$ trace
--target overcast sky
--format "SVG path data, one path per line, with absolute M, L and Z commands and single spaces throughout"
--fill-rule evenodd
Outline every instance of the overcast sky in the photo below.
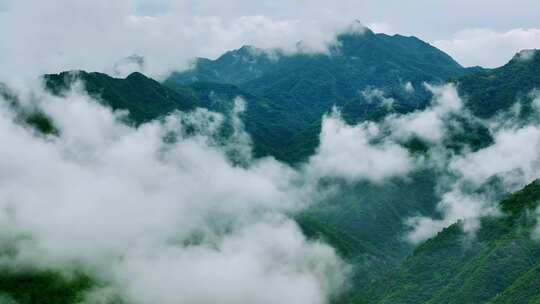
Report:
M 37 0 L 0 0 L 0 34 L 4 38 L 0 50 L 0 76 L 24 75 L 78 68 L 110 72 L 115 63 L 122 58 L 136 53 L 146 58 L 145 71 L 154 77 L 162 77 L 172 70 L 186 68 L 191 58 L 198 56 L 215 57 L 227 50 L 250 44 L 265 48 L 279 47 L 290 48 L 300 39 L 313 51 L 323 50 L 335 35 L 357 19 L 377 32 L 392 34 L 414 35 L 446 51 L 464 66 L 478 65 L 494 67 L 504 64 L 518 51 L 525 48 L 540 48 L 540 0 L 413 0 L 409 1 L 387 0 L 341 0 L 333 1 L 311 0 L 263 0 L 259 1 L 237 0 L 222 1 L 214 0 L 92 0 L 57 0 L 52 2 Z
M 514 1 L 500 0 L 414 0 L 408 1 L 386 0 L 341 0 L 335 1 L 305 0 L 269 0 L 251 1 L 241 0 L 219 1 L 211 0 L 199 1 L 151 0 L 137 0 L 137 10 L 138 14 L 156 15 L 167 13 L 181 3 L 188 12 L 194 15 L 208 15 L 235 16 L 261 15 L 277 20 L 313 18 L 320 18 L 330 14 L 347 19 L 355 18 L 367 23 L 385 23 L 393 27 L 400 32 L 423 36 L 430 39 L 448 38 L 454 33 L 465 29 L 478 28 L 489 28 L 502 31 L 518 28 L 538 27 L 539 23 L 538 17 L 540 9 L 540 2 L 535 0 L 518 0 Z

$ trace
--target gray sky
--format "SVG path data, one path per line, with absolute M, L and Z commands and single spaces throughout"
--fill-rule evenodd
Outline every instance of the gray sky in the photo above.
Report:
M 193 14 L 206 15 L 212 14 L 232 16 L 263 15 L 277 20 L 290 19 L 314 18 L 322 16 L 327 12 L 347 18 L 357 18 L 366 23 L 386 23 L 391 25 L 401 32 L 420 35 L 430 39 L 438 39 L 447 37 L 460 30 L 474 28 L 490 28 L 496 30 L 504 31 L 520 27 L 535 27 L 539 26 L 538 16 L 540 11 L 540 2 L 535 0 L 518 0 L 514 1 L 500 0 L 414 0 L 408 1 L 386 0 L 366 0 L 354 1 L 348 0 L 328 1 L 312 0 L 308 1 L 302 0 L 291 1 L 275 0 L 248 1 L 244 0 L 212 1 L 137 0 L 138 14 L 155 14 L 166 13 L 172 9 L 180 2 L 185 4 Z
M 302 40 L 311 51 L 322 51 L 337 33 L 343 30 L 357 19 L 377 32 L 396 33 L 416 36 L 445 50 L 465 66 L 478 65 L 493 67 L 504 64 L 518 51 L 525 48 L 540 48 L 540 1 L 534 0 L 414 0 L 408 1 L 386 0 L 340 0 L 334 1 L 308 0 L 264 0 L 260 1 L 234 0 L 225 1 L 211 0 L 116 0 L 57 0 L 52 3 L 38 0 L 0 0 L 0 33 L 6 42 L 0 45 L 0 77 L 35 74 L 77 68 L 107 72 L 120 59 L 136 53 L 146 58 L 145 72 L 155 77 L 162 77 L 172 70 L 186 68 L 192 58 L 197 56 L 214 57 L 247 43 L 266 48 L 278 47 L 293 50 L 296 42 Z

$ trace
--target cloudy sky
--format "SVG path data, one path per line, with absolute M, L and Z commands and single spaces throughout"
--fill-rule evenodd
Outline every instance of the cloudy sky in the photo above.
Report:
M 493 67 L 505 64 L 519 49 L 540 47 L 540 24 L 536 12 L 540 11 L 540 2 L 533 0 L 506 1 L 502 0 L 443 0 L 439 1 L 415 0 L 406 2 L 389 0 L 342 0 L 330 2 L 317 0 L 275 1 L 264 0 L 255 2 L 243 0 L 220 1 L 212 0 L 197 1 L 187 0 L 119 0 L 114 2 L 103 0 L 57 0 L 53 3 L 36 0 L 0 0 L 0 33 L 5 41 L 0 46 L 0 78 L 24 76 L 69 69 L 83 69 L 109 72 L 120 59 L 136 53 L 146 58 L 146 72 L 155 77 L 163 77 L 172 70 L 186 68 L 193 57 L 216 57 L 228 50 L 248 44 L 266 48 L 278 47 L 291 48 L 300 40 L 314 51 L 322 51 L 337 33 L 357 20 L 379 32 L 415 35 L 445 50 L 465 66 L 478 65 Z
M 296 1 L 274 0 L 251 1 L 243 0 L 220 1 L 214 0 L 195 1 L 191 0 L 119 0 L 114 2 L 105 0 L 57 0 L 53 3 L 36 0 L 0 0 L 0 34 L 4 41 L 0 47 L 0 76 L 9 77 L 78 68 L 108 72 L 119 59 L 136 53 L 146 58 L 146 72 L 155 77 L 162 77 L 172 70 L 187 68 L 191 58 L 198 56 L 215 57 L 227 50 L 250 44 L 266 48 L 290 48 L 300 40 L 314 51 L 323 50 L 336 34 L 357 20 L 379 32 L 415 35 L 445 50 L 465 66 L 478 65 L 493 67 L 505 64 L 519 49 L 540 47 L 540 24 L 537 13 L 540 9 L 540 2 L 533 0 L 442 0 L 438 1 L 418 0 L 409 1 L 381 0 Z

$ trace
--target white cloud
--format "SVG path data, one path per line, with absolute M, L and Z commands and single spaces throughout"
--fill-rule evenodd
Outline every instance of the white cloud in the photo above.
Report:
M 476 185 L 479 185 L 491 177 L 498 174 L 504 176 L 508 185 L 516 184 L 522 186 L 540 177 L 540 128 L 533 126 L 527 126 L 519 129 L 504 129 L 495 134 L 495 143 L 491 146 L 473 153 L 454 159 L 450 165 L 450 168 L 459 172 L 466 179 Z
M 236 302 L 324 303 L 343 281 L 347 269 L 329 246 L 306 240 L 294 223 L 284 215 L 303 207 L 306 196 L 301 173 L 271 159 L 250 161 L 244 166 L 234 166 L 227 156 L 231 148 L 248 160 L 250 148 L 237 120 L 232 147 L 217 146 L 211 137 L 222 118 L 203 110 L 188 115 L 177 112 L 164 121 L 148 123 L 135 130 L 118 121 L 122 115 L 96 105 L 86 96 L 74 93 L 67 100 L 39 94 L 40 107 L 54 119 L 61 132 L 61 138 L 42 138 L 12 123 L 12 112 L 0 108 L 0 221 L 2 238 L 25 235 L 19 244 L 19 262 L 37 263 L 41 267 L 62 267 L 71 261 L 86 265 L 136 302 Z M 426 37 L 467 65 L 501 65 L 520 49 L 539 46 L 539 29 L 519 29 L 514 22 L 523 22 L 518 17 L 531 11 L 530 21 L 537 22 L 538 1 L 520 0 L 513 2 L 493 0 L 489 6 L 466 0 L 443 0 L 433 4 L 380 1 L 240 1 L 163 1 L 158 8 L 141 6 L 141 0 L 59 0 L 52 3 L 34 0 L 0 1 L 0 33 L 5 43 L 0 44 L 0 79 L 24 77 L 70 69 L 93 70 L 125 74 L 137 69 L 158 77 L 176 69 L 185 68 L 194 56 L 214 57 L 245 44 L 295 51 L 299 40 L 304 50 L 320 51 L 355 19 L 361 19 L 378 31 L 397 31 Z M 324 118 L 319 150 L 304 169 L 314 177 L 339 177 L 354 181 L 362 179 L 378 182 L 392 176 L 401 176 L 415 168 L 410 154 L 395 141 L 414 135 L 436 142 L 444 137 L 446 115 L 461 110 L 461 103 L 454 87 L 431 87 L 435 104 L 425 111 L 390 118 L 381 125 L 367 123 L 349 127 L 335 113 Z M 509 129 L 498 134 L 495 146 L 455 159 L 452 166 L 468 180 L 478 182 L 494 174 L 519 169 L 524 179 L 534 178 L 537 161 L 531 141 L 538 139 L 537 129 Z M 458 219 L 466 219 L 473 231 L 476 217 L 488 210 L 483 200 L 452 191 L 440 202 L 444 220 L 416 218 L 417 229 L 410 239 L 418 241 Z M 135 53 L 146 58 L 143 65 L 118 61 Z M 491 22 L 492 29 L 460 31 L 452 40 L 443 37 L 464 28 L 475 28 Z M 197 125 L 198 135 L 192 136 L 185 132 L 184 124 Z M 211 282 L 219 285 L 213 294 L 200 289 Z M 381 129 L 391 130 L 391 138 L 381 139 Z M 179 287 L 188 298 L 179 298 Z M 163 142 L 172 135 L 177 141 Z M 410 18 L 419 12 L 423 18 Z
M 21 264 L 55 270 L 78 266 L 107 283 L 116 292 L 135 303 L 236 303 L 240 302 L 285 303 L 327 303 L 330 296 L 339 291 L 347 275 L 347 268 L 330 246 L 305 239 L 294 221 L 286 216 L 303 207 L 308 200 L 298 172 L 270 158 L 251 161 L 242 166 L 235 166 L 228 158 L 223 148 L 212 137 L 219 126 L 219 115 L 202 110 L 190 114 L 176 113 L 163 120 L 145 124 L 135 129 L 125 125 L 118 119 L 123 113 L 114 113 L 82 94 L 74 92 L 65 98 L 54 97 L 42 92 L 33 91 L 29 94 L 38 102 L 37 106 L 52 118 L 61 135 L 57 137 L 41 137 L 14 122 L 14 114 L 4 106 L 0 107 L 0 140 L 3 144 L 0 154 L 0 240 L 11 241 L 17 250 L 15 257 L 0 260 L 2 267 L 15 267 Z M 233 120 L 237 146 L 247 143 L 239 134 L 242 126 Z M 90 293 L 88 297 L 111 294 L 105 289 Z M 237 101 L 236 113 L 241 112 L 242 103 Z M 187 126 L 193 126 L 197 133 L 186 131 Z
M 145 61 L 143 57 L 136 55 L 132 55 L 120 60 L 114 64 L 113 69 L 109 72 L 111 76 L 120 77 L 124 77 L 134 72 L 145 72 Z
M 123 58 L 136 54 L 145 57 L 144 72 L 156 77 L 162 77 L 171 71 L 186 68 L 191 60 L 197 56 L 213 58 L 225 52 L 245 44 L 252 44 L 262 48 L 282 48 L 288 51 L 296 51 L 297 43 L 301 41 L 303 51 L 325 51 L 328 43 L 335 41 L 335 34 L 348 28 L 353 19 L 342 20 L 319 18 L 299 18 L 277 19 L 258 14 L 249 15 L 227 14 L 225 9 L 234 4 L 225 4 L 212 1 L 197 3 L 190 1 L 174 1 L 166 11 L 155 16 L 137 16 L 138 0 L 120 0 L 113 3 L 105 0 L 90 1 L 82 0 L 59 0 L 53 5 L 33 0 L 20 0 L 13 4 L 0 18 L 0 33 L 8 43 L 0 45 L 0 78 L 35 76 L 72 69 L 113 72 L 115 64 Z
M 426 87 L 433 95 L 432 103 L 430 107 L 424 110 L 418 111 L 405 115 L 391 115 L 386 119 L 386 123 L 390 125 L 393 131 L 392 136 L 400 140 L 406 139 L 413 136 L 417 136 L 423 139 L 433 142 L 437 142 L 441 140 L 445 133 L 445 120 L 449 114 L 458 112 L 462 107 L 462 102 L 454 85 L 448 84 L 443 86 L 436 86 L 426 85 Z
M 345 123 L 337 110 L 323 117 L 319 146 L 315 155 L 311 157 L 306 167 L 312 176 L 322 176 L 339 177 L 354 181 L 362 179 L 378 182 L 390 177 L 404 176 L 418 165 L 418 160 L 411 155 L 401 144 L 415 136 L 436 144 L 440 143 L 446 132 L 446 127 L 450 114 L 457 113 L 462 109 L 463 105 L 454 85 L 433 86 L 426 84 L 426 88 L 433 94 L 431 105 L 425 109 L 406 114 L 391 114 L 379 123 L 371 122 L 365 122 L 352 126 Z M 370 88 L 360 92 L 368 102 L 381 102 L 384 106 L 389 106 L 395 101 L 391 98 L 386 97 L 383 90 L 375 88 Z
M 464 30 L 456 33 L 452 39 L 446 40 L 439 40 L 434 42 L 435 46 L 447 52 L 463 65 L 468 66 L 473 66 L 478 65 L 486 67 L 497 67 L 507 63 L 519 50 L 540 48 L 540 28 L 531 28 L 525 29 L 521 28 L 517 28 L 508 31 L 502 32 L 495 31 L 491 29 L 474 29 Z
M 411 82 L 405 82 L 407 83 L 403 84 L 403 89 L 408 93 L 412 93 L 416 90 L 415 89 Z
M 341 118 L 338 112 L 334 110 L 331 114 L 323 117 L 320 139 L 320 144 L 315 155 L 310 158 L 308 166 L 311 175 L 318 176 L 339 177 L 351 180 L 358 180 L 365 179 L 378 182 L 390 177 L 403 175 L 413 168 L 412 160 L 407 150 L 396 143 L 384 140 L 378 143 L 372 143 L 380 134 L 379 125 L 368 122 L 353 126 L 347 125 Z
M 413 229 L 406 236 L 409 241 L 415 244 L 421 243 L 445 228 L 462 219 L 465 233 L 474 233 L 479 226 L 479 221 L 481 217 L 498 214 L 498 205 L 487 196 L 471 193 L 471 189 L 477 189 L 493 177 L 498 176 L 503 184 L 505 192 L 510 193 L 519 190 L 536 179 L 540 178 L 540 128 L 534 124 L 522 127 L 506 126 L 494 132 L 494 143 L 490 146 L 477 151 L 458 155 L 443 156 L 443 160 L 437 159 L 438 163 L 448 164 L 444 169 L 449 176 L 440 179 L 439 183 L 442 189 L 447 189 L 451 185 L 449 190 L 443 194 L 442 200 L 438 204 L 438 208 L 442 215 L 442 219 L 435 219 L 421 216 L 408 219 L 407 224 Z
M 367 1 L 340 0 L 332 2 L 316 0 L 288 1 L 261 1 L 255 2 L 243 0 L 224 1 L 162 0 L 157 1 L 137 0 L 118 0 L 113 2 L 105 0 L 57 0 L 52 4 L 37 0 L 4 1 L 0 2 L 0 34 L 5 42 L 0 45 L 0 78 L 23 77 L 74 69 L 83 69 L 91 71 L 113 72 L 114 65 L 123 58 L 136 54 L 145 57 L 144 72 L 155 77 L 162 77 L 171 71 L 188 67 L 191 60 L 197 56 L 214 58 L 228 50 L 249 44 L 264 48 L 283 48 L 290 51 L 296 50 L 297 42 L 302 41 L 302 50 L 315 51 L 325 50 L 328 43 L 334 41 L 336 33 L 345 30 L 357 19 L 379 31 L 419 36 L 440 46 L 454 54 L 465 64 L 500 65 L 521 48 L 538 46 L 537 30 L 515 30 L 503 33 L 492 30 L 463 32 L 450 40 L 444 38 L 459 30 L 481 26 L 499 29 L 502 22 L 504 28 L 518 28 L 520 22 L 527 24 L 538 19 L 531 15 L 540 4 L 531 0 L 516 0 L 521 4 L 498 0 L 490 2 L 489 7 L 468 1 L 439 1 L 435 3 L 402 3 L 389 0 Z M 426 22 L 433 25 L 443 22 L 444 26 L 426 26 Z M 459 12 L 459 18 L 447 12 Z M 415 14 L 421 14 L 423 18 L 414 18 Z M 490 13 L 478 14 L 479 9 Z
M 366 100 L 369 103 L 377 102 L 381 104 L 383 107 L 388 108 L 392 108 L 395 102 L 393 98 L 385 96 L 385 92 L 383 90 L 376 88 L 367 88 L 361 92 L 362 95 Z
M 467 150 L 457 154 L 451 152 L 439 145 L 453 122 L 448 114 L 453 114 L 470 121 L 476 119 L 463 109 L 463 104 L 454 86 L 447 85 L 429 88 L 434 94 L 433 105 L 424 110 L 405 115 L 395 115 L 387 118 L 386 123 L 392 126 L 392 136 L 398 140 L 413 134 L 435 143 L 425 158 L 418 159 L 416 163 L 422 166 L 433 167 L 442 174 L 438 181 L 438 189 L 441 193 L 442 199 L 437 206 L 442 218 L 433 218 L 422 216 L 413 217 L 406 220 L 406 224 L 413 229 L 405 236 L 407 240 L 414 244 L 418 244 L 432 237 L 444 228 L 462 220 L 465 233 L 473 235 L 479 226 L 480 217 L 498 214 L 498 205 L 488 193 L 481 195 L 473 191 L 486 183 L 490 178 L 497 177 L 502 181 L 503 191 L 510 193 L 516 191 L 540 177 L 540 129 L 534 120 L 532 124 L 523 126 L 518 123 L 516 114 L 510 119 L 495 118 L 489 121 L 475 120 L 489 128 L 495 142 L 491 145 L 474 152 Z M 530 93 L 534 108 L 536 101 L 536 90 Z
M 366 26 L 374 32 L 377 33 L 382 33 L 390 35 L 397 34 L 395 33 L 397 32 L 393 31 L 392 27 L 389 23 L 383 22 L 373 22 L 366 25 Z
M 383 90 L 378 88 L 367 88 L 360 92 L 363 97 L 370 103 L 374 101 L 378 101 L 378 99 L 383 99 L 385 94 Z
M 335 262 L 334 252 L 327 246 L 316 243 L 306 243 L 299 229 L 291 221 L 283 223 L 279 222 L 255 224 L 223 240 L 213 248 L 196 246 L 180 249 L 172 247 L 148 252 L 130 251 L 119 265 L 122 271 L 117 271 L 121 276 L 118 281 L 131 283 L 127 288 L 133 302 L 143 303 L 227 303 L 325 303 L 329 293 L 336 289 L 343 279 L 340 275 L 343 270 Z
M 437 206 L 442 215 L 442 219 L 436 219 L 420 216 L 408 218 L 406 224 L 413 229 L 406 236 L 407 240 L 413 244 L 419 244 L 431 238 L 448 226 L 461 221 L 463 231 L 468 234 L 474 234 L 480 227 L 480 216 L 497 215 L 499 210 L 484 197 L 476 195 L 465 194 L 458 189 L 454 189 L 444 194 Z

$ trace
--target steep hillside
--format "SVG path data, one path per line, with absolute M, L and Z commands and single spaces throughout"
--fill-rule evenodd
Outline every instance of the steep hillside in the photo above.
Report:
M 78 79 L 84 83 L 89 93 L 100 98 L 115 109 L 128 109 L 134 122 L 139 123 L 159 117 L 176 110 L 190 110 L 201 107 L 227 114 L 231 111 L 234 97 L 240 96 L 245 99 L 247 107 L 243 117 L 246 129 L 253 138 L 255 156 L 271 155 L 281 160 L 293 163 L 306 159 L 318 145 L 321 117 L 335 105 L 341 106 L 344 119 L 352 123 L 368 119 L 378 119 L 390 113 L 406 113 L 427 105 L 432 95 L 423 88 L 423 82 L 441 82 L 450 78 L 458 79 L 461 94 L 468 97 L 468 106 L 478 115 L 511 106 L 514 97 L 526 96 L 537 83 L 535 65 L 514 59 L 507 66 L 491 71 L 479 69 L 464 69 L 447 55 L 417 38 L 376 34 L 369 31 L 363 34 L 343 34 L 338 37 L 338 43 L 330 49 L 330 54 L 304 54 L 288 55 L 278 52 L 271 53 L 251 47 L 246 47 L 227 53 L 215 61 L 201 59 L 193 70 L 182 73 L 175 73 L 161 84 L 139 73 L 135 73 L 124 79 L 113 78 L 101 73 L 71 72 L 45 76 L 46 86 L 57 94 Z M 488 99 L 495 105 L 493 110 L 483 104 Z M 509 86 L 505 78 L 511 78 L 516 83 Z M 526 87 L 517 87 L 520 82 L 531 83 Z M 485 97 L 486 92 L 491 92 L 497 98 Z M 392 100 L 391 106 L 384 104 L 384 100 Z M 506 87 L 492 79 L 499 79 Z M 520 77 L 510 77 L 515 73 Z
M 472 74 L 456 79 L 459 86 L 460 93 L 467 98 L 467 106 L 477 115 L 484 118 L 491 117 L 502 110 L 509 109 L 516 101 L 520 101 L 524 108 L 524 115 L 526 115 L 531 99 L 529 95 L 531 91 L 540 87 L 540 52 L 533 50 L 525 50 L 515 55 L 506 65 L 499 68 Z
M 69 88 L 78 81 L 84 85 L 84 89 L 93 97 L 116 110 L 129 110 L 129 119 L 136 125 L 167 115 L 176 110 L 185 111 L 191 111 L 198 107 L 221 113 L 227 117 L 233 109 L 235 98 L 240 97 L 247 103 L 247 110 L 242 115 L 245 127 L 254 141 L 254 152 L 256 156 L 271 155 L 283 155 L 279 143 L 284 141 L 288 134 L 276 133 L 274 122 L 278 121 L 293 129 L 297 127 L 298 113 L 288 113 L 287 117 L 281 114 L 287 112 L 283 108 L 271 103 L 264 99 L 243 91 L 234 85 L 206 82 L 198 82 L 187 85 L 175 85 L 172 89 L 162 85 L 158 82 L 139 73 L 133 73 L 124 79 L 111 77 L 105 74 L 76 71 L 44 76 L 45 87 L 55 94 L 65 94 Z
M 410 81 L 417 84 L 423 81 L 443 80 L 466 71 L 448 55 L 415 37 L 406 37 L 399 35 L 390 36 L 383 34 L 375 34 L 368 29 L 362 33 L 345 33 L 338 36 L 335 44 L 330 47 L 328 54 L 309 54 L 301 53 L 289 55 L 277 50 L 263 50 L 248 45 L 237 50 L 228 52 L 215 60 L 199 59 L 190 71 L 174 73 L 166 80 L 166 83 L 191 83 L 199 81 L 205 81 L 229 83 L 262 91 L 270 90 L 280 82 L 300 81 L 308 76 L 317 76 L 320 71 L 331 74 L 331 79 L 327 79 L 328 82 L 340 81 L 337 94 L 343 97 L 355 95 L 365 85 L 382 86 Z
M 139 73 L 134 73 L 123 79 L 114 78 L 102 73 L 88 73 L 84 71 L 74 71 L 70 72 L 63 72 L 59 74 L 51 74 L 43 76 L 46 88 L 56 94 L 62 94 L 76 82 L 81 81 L 84 85 L 84 89 L 91 95 L 103 101 L 115 110 L 128 110 L 131 118 L 135 123 L 139 123 L 151 120 L 176 110 L 190 110 L 195 108 L 197 101 L 192 96 L 180 94 L 163 86 L 158 82 Z
M 481 228 L 475 236 L 463 234 L 461 223 L 457 223 L 442 231 L 437 236 L 418 247 L 410 257 L 395 271 L 371 286 L 367 293 L 360 292 L 355 303 L 491 303 L 537 303 L 540 278 L 538 270 L 540 263 L 540 242 L 531 234 L 537 222 L 532 214 L 540 201 L 540 181 L 536 181 L 501 202 L 505 215 L 499 218 L 483 218 Z
M 327 198 L 322 204 L 312 207 L 301 214 L 297 219 L 305 234 L 311 237 L 324 240 L 330 244 L 347 260 L 354 266 L 354 275 L 352 280 L 355 286 L 367 286 L 373 281 L 386 273 L 394 270 L 414 248 L 403 237 L 408 230 L 404 218 L 420 214 L 432 216 L 436 214 L 435 205 L 439 198 L 435 190 L 436 184 L 436 176 L 434 172 L 426 170 L 411 173 L 408 179 L 395 179 L 380 183 L 361 182 L 354 184 L 341 184 L 336 194 Z

